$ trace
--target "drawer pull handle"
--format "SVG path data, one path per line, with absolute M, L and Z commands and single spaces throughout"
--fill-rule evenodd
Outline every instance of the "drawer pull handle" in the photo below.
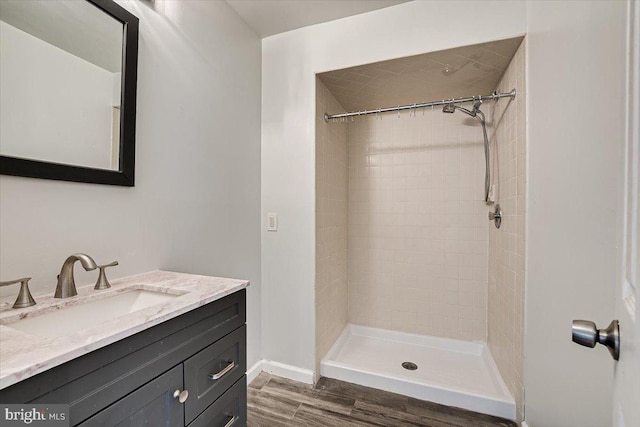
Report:
M 232 418 L 223 426 L 226 427 L 230 427 L 240 418 L 236 416 L 232 416 Z
M 226 367 L 217 373 L 215 374 L 210 374 L 209 373 L 208 378 L 212 380 L 217 380 L 221 378 L 229 372 L 235 367 L 235 363 L 234 361 L 230 361 Z
M 187 390 L 180 391 L 179 389 L 177 390 L 175 390 L 173 394 L 173 397 L 178 399 L 179 403 L 183 403 L 188 399 L 189 393 Z

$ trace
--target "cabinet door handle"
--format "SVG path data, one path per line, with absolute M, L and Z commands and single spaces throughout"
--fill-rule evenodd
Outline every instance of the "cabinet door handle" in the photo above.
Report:
M 236 416 L 232 416 L 232 418 L 223 426 L 226 427 L 230 427 L 240 418 Z
M 181 391 L 178 389 L 174 391 L 173 396 L 173 397 L 178 399 L 179 403 L 183 403 L 188 399 L 189 393 L 187 390 L 183 390 Z
M 226 367 L 217 373 L 213 374 L 209 374 L 208 377 L 211 380 L 217 380 L 221 378 L 229 372 L 235 367 L 235 363 L 234 361 L 230 361 Z

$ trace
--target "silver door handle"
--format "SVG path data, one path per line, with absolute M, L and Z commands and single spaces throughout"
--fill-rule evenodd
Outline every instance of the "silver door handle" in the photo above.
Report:
M 585 320 L 573 320 L 572 325 L 572 341 L 580 345 L 592 348 L 598 343 L 607 347 L 614 360 L 619 360 L 620 345 L 619 320 L 613 320 L 606 329 L 602 329 L 598 330 L 594 322 Z
M 235 367 L 235 362 L 231 361 L 226 367 L 217 373 L 215 374 L 209 374 L 208 377 L 211 380 L 217 380 L 221 378 L 229 372 Z

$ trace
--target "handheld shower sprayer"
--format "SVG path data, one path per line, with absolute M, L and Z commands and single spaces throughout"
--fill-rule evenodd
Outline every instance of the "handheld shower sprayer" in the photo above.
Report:
M 467 109 L 456 105 L 452 102 L 448 103 L 443 106 L 443 113 L 454 113 L 457 109 L 471 117 L 478 119 L 482 126 L 484 140 L 485 162 L 485 202 L 489 202 L 489 192 L 491 179 L 490 174 L 490 150 L 486 128 L 485 117 L 484 113 L 479 109 L 482 103 L 482 99 L 479 99 L 474 102 L 472 110 Z
M 478 117 L 478 113 L 480 113 L 480 118 L 482 122 L 484 119 L 482 112 L 479 109 L 480 105 L 482 104 L 482 100 L 479 100 L 474 103 L 472 110 L 471 110 L 458 106 L 454 107 L 463 112 L 471 117 Z
M 471 117 L 477 117 L 479 111 L 481 113 L 479 109 L 482 103 L 482 100 L 478 100 L 474 102 L 472 110 L 456 105 L 453 103 L 448 103 L 444 105 L 442 109 L 443 113 L 455 113 L 456 109 L 463 112 Z

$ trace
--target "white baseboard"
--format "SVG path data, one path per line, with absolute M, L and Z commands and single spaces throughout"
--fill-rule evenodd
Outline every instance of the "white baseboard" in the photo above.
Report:
M 521 427 L 529 427 L 526 421 L 522 421 L 521 423 Z
M 308 384 L 314 384 L 314 372 L 311 370 L 304 369 L 290 365 L 268 360 L 262 360 L 262 371 L 278 376 Z
M 246 374 L 247 378 L 247 384 L 250 384 L 263 370 L 263 360 L 260 360 L 257 362 L 247 370 Z

